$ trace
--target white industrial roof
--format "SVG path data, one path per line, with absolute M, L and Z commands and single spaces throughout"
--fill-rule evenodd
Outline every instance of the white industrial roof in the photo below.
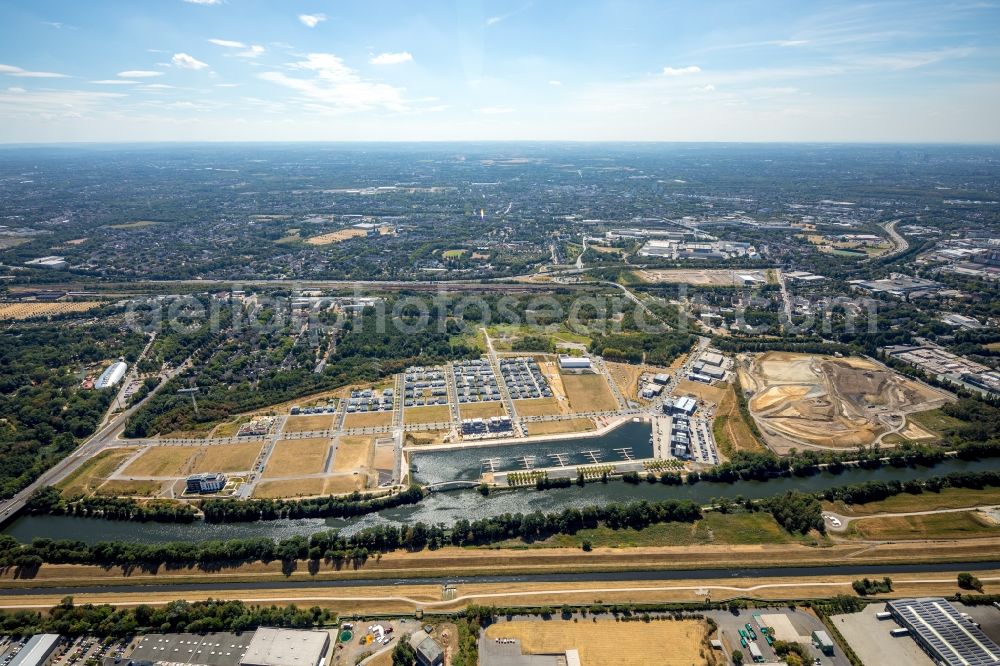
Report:
M 329 634 L 325 632 L 261 627 L 256 631 L 241 662 L 242 665 L 257 666 L 316 666 L 324 655 L 329 639 Z

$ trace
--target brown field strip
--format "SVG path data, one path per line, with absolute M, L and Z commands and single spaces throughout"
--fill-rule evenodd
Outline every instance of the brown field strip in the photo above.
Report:
M 528 431 L 528 435 L 535 435 L 558 434 L 576 432 L 584 432 L 596 429 L 594 422 L 588 418 L 580 417 L 554 421 L 529 422 L 527 425 Z
M 413 407 L 409 407 L 404 409 L 403 419 L 406 424 L 418 423 L 441 423 L 450 421 L 450 408 L 446 405 L 433 405 L 435 406 Z
M 848 534 L 869 540 L 903 540 L 976 538 L 987 536 L 1000 535 L 1000 526 L 976 511 L 892 517 L 875 516 L 852 521 L 849 526 Z
M 309 438 L 296 440 L 279 440 L 275 445 L 263 474 L 264 478 L 287 477 L 320 473 L 324 471 L 324 465 L 330 445 L 330 440 L 326 438 Z
M 625 623 L 604 619 L 595 621 L 579 622 L 557 619 L 549 621 L 523 621 L 499 622 L 488 627 L 485 634 L 488 639 L 511 638 L 520 640 L 523 652 L 531 654 L 545 654 L 562 653 L 570 649 L 578 649 L 581 664 L 617 664 L 635 666 L 686 666 L 697 663 L 706 663 L 701 656 L 703 644 L 707 641 L 708 626 L 704 621 L 696 620 L 675 621 L 663 620 L 641 623 Z M 669 649 L 650 649 L 653 644 Z
M 532 416 L 555 415 L 563 413 L 557 401 L 553 398 L 538 398 L 534 399 L 527 399 L 513 400 L 514 408 L 519 416 Z
M 363 436 L 345 436 L 340 437 L 333 463 L 333 471 L 346 472 L 367 468 L 373 445 L 373 438 Z
M 570 412 L 610 411 L 617 409 L 618 405 L 610 389 L 604 376 L 599 374 L 563 374 L 561 378 L 569 403 Z
M 491 402 L 469 403 L 460 405 L 460 414 L 462 419 L 471 418 L 486 418 L 505 415 L 504 409 L 501 401 L 489 401 Z
M 147 480 L 120 480 L 114 479 L 108 481 L 99 488 L 97 490 L 95 494 L 103 496 L 135 496 L 152 497 L 157 495 L 163 490 L 163 482 Z
M 209 445 L 200 449 L 190 464 L 192 473 L 211 472 L 234 472 L 251 470 L 263 446 L 262 442 L 248 442 L 240 444 L 229 444 Z
M 264 481 L 255 486 L 253 497 L 271 499 L 277 498 L 314 496 L 323 494 L 325 479 L 318 477 L 309 478 L 271 481 Z
M 101 452 L 89 460 L 57 485 L 64 496 L 69 497 L 81 494 L 85 495 L 92 492 L 126 460 L 137 452 L 136 448 L 125 448 L 123 449 L 112 449 Z
M 392 424 L 392 412 L 367 412 L 365 413 L 354 413 L 345 415 L 344 426 L 346 428 L 377 427 L 388 426 Z
M 320 415 L 299 415 L 289 416 L 286 420 L 283 432 L 291 433 L 329 430 L 333 425 L 334 416 L 331 414 L 324 414 Z
M 348 228 L 325 234 L 308 238 L 306 242 L 311 245 L 324 245 L 338 243 L 354 238 L 366 236 L 368 232 L 364 229 L 352 228 Z
M 183 476 L 189 473 L 188 463 L 201 447 L 195 446 L 168 446 L 153 445 L 145 452 L 122 471 L 121 476 L 126 477 L 174 477 Z
M 0 320 L 19 320 L 71 313 L 84 312 L 99 306 L 101 302 L 63 302 L 49 303 L 20 302 L 16 303 L 0 303 Z

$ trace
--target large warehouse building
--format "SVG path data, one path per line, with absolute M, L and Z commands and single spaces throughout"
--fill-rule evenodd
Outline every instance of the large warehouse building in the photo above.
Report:
M 329 632 L 296 630 L 263 627 L 256 630 L 240 663 L 241 666 L 319 666 L 324 659 L 329 647 L 330 637 Z
M 947 666 L 987 666 L 1000 664 L 1000 647 L 984 634 L 980 628 L 962 616 L 952 604 L 943 598 L 919 598 L 893 601 L 886 604 L 887 609 L 901 626 L 905 627 L 913 638 L 935 663 Z
M 101 389 L 113 387 L 119 383 L 123 378 L 128 367 L 126 363 L 122 361 L 118 361 L 109 366 L 98 378 L 94 385 L 95 389 Z
M 49 666 L 57 649 L 61 642 L 61 636 L 57 634 L 37 634 L 32 637 L 9 663 L 9 666 Z

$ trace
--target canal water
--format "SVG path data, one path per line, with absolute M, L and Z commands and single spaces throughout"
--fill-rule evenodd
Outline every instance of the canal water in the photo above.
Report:
M 598 437 L 575 439 L 564 439 L 436 451 L 415 454 L 411 456 L 411 467 L 416 482 L 425 485 L 455 480 L 478 481 L 482 473 L 490 471 L 499 472 L 571 465 L 618 462 L 651 458 L 653 454 L 650 423 L 629 421 Z
M 199 522 L 187 525 L 104 521 L 100 519 L 57 516 L 30 516 L 17 519 L 4 532 L 23 542 L 39 537 L 79 540 L 90 543 L 106 540 L 149 543 L 176 541 L 197 541 L 257 537 L 283 538 L 295 535 L 308 535 L 328 528 L 348 532 L 379 524 L 441 523 L 449 525 L 462 518 L 472 520 L 509 513 L 556 512 L 564 508 L 643 500 L 686 499 L 705 504 L 716 498 L 762 498 L 793 490 L 816 492 L 831 487 L 871 481 L 902 481 L 963 471 L 1000 470 L 1000 457 L 971 462 L 951 458 L 932 468 L 920 467 L 897 468 L 885 466 L 875 470 L 847 469 L 838 475 L 823 473 L 808 477 L 781 477 L 764 482 L 744 481 L 731 484 L 701 482 L 692 486 L 669 486 L 643 483 L 632 485 L 617 481 L 543 491 L 523 490 L 496 492 L 485 498 L 474 490 L 434 493 L 416 505 L 403 506 L 352 519 L 307 519 L 228 524 L 207 524 Z

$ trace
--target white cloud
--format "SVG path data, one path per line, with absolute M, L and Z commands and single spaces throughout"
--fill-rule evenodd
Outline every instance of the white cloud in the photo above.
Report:
M 664 76 L 673 77 L 689 75 L 700 73 L 702 71 L 700 67 L 691 65 L 693 66 L 677 68 L 668 66 L 663 68 L 662 73 Z
M 16 87 L 11 87 L 7 88 L 7 91 L 11 93 L 25 93 L 26 91 L 27 90 L 23 88 L 14 86 Z
M 386 52 L 373 57 L 368 62 L 375 65 L 389 65 L 400 64 L 413 61 L 413 56 L 408 52 Z
M 325 111 L 347 112 L 378 108 L 399 112 L 408 110 L 402 94 L 402 89 L 385 84 L 366 81 L 354 70 L 345 64 L 339 56 L 327 53 L 311 53 L 304 60 L 287 64 L 287 68 L 313 73 L 313 78 L 301 78 L 289 76 L 283 72 L 264 72 L 259 75 L 260 79 L 294 90 L 305 98 L 320 103 Z
M 129 79 L 142 78 L 151 78 L 161 76 L 162 72 L 151 70 L 128 70 L 117 73 L 117 76 L 123 78 Z
M 133 85 L 139 82 L 125 79 L 105 79 L 103 80 L 93 80 L 89 83 L 104 85 Z
M 552 86 L 561 86 L 562 82 L 558 80 L 550 80 L 549 82 L 548 80 L 548 84 Z
M 195 58 L 185 53 L 175 53 L 171 59 L 171 63 L 175 66 L 183 69 L 198 70 L 203 69 L 208 67 L 208 64 L 198 60 Z
M 529 2 L 521 7 L 505 14 L 492 16 L 486 19 L 486 26 L 490 27 L 500 23 L 518 14 L 531 8 L 533 2 Z
M 16 66 L 0 64 L 0 74 L 6 74 L 11 76 L 27 78 L 70 78 L 66 75 L 57 73 L 40 71 L 30 71 Z
M 191 4 L 206 5 L 217 5 L 222 4 L 222 0 L 185 0 L 183 1 Z
M 327 20 L 327 17 L 323 14 L 301 14 L 297 16 L 301 23 L 307 27 L 314 28 L 321 22 Z
M 246 44 L 238 41 L 210 38 L 208 42 L 218 46 L 229 48 L 246 48 Z
M 804 40 L 800 39 L 798 40 L 781 40 L 774 43 L 781 47 L 791 47 L 802 46 L 810 43 L 809 40 Z
M 714 85 L 710 84 L 709 84 L 699 89 L 703 92 L 714 92 L 716 89 Z
M 235 55 L 243 57 L 253 58 L 257 57 L 265 52 L 265 47 L 258 45 L 248 45 L 242 42 L 233 40 L 228 40 L 212 38 L 207 41 L 213 44 L 224 48 L 235 49 L 244 49 Z

